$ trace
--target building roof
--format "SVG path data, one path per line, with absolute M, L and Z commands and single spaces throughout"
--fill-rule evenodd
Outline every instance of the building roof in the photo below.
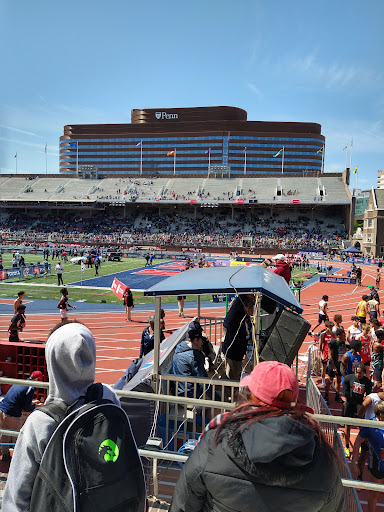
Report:
M 376 202 L 378 210 L 384 210 L 384 189 L 375 189 L 374 191 L 376 199 Z

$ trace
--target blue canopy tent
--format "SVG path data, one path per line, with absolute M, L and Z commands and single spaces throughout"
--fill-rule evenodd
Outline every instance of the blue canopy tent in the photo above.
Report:
M 348 246 L 350 247 L 341 250 L 340 252 L 343 253 L 350 253 L 361 254 L 362 252 L 362 251 L 353 246 Z
M 198 317 L 200 317 L 200 294 L 230 294 L 234 293 L 241 294 L 252 293 L 256 295 L 256 318 L 260 319 L 260 310 L 261 296 L 263 295 L 298 313 L 302 313 L 303 309 L 284 279 L 271 271 L 258 265 L 251 266 L 214 267 L 189 270 L 170 277 L 157 284 L 144 292 L 144 296 L 155 296 L 155 329 L 154 352 L 154 375 L 158 374 L 159 361 L 161 296 L 168 296 L 187 295 L 198 294 Z

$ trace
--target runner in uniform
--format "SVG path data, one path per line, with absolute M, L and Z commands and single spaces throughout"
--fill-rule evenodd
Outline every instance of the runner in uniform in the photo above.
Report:
M 384 484 L 384 429 L 371 427 L 362 427 L 355 441 L 352 462 L 352 474 L 355 479 L 359 471 L 358 465 L 359 449 L 365 439 L 367 440 L 369 445 L 369 454 L 370 454 L 368 467 L 370 474 L 370 481 L 374 483 Z M 376 509 L 378 495 L 378 491 L 368 491 L 368 512 L 374 512 Z M 381 401 L 375 405 L 374 410 L 375 416 L 374 420 L 384 421 L 384 402 Z
M 312 336 L 314 332 L 321 324 L 323 322 L 325 323 L 328 319 L 328 306 L 327 302 L 329 298 L 326 294 L 325 294 L 319 302 L 319 307 L 318 324 L 308 333 Z
M 365 324 L 366 322 L 366 318 L 369 313 L 369 312 L 368 296 L 363 294 L 362 299 L 359 303 L 356 308 L 355 314 L 359 317 L 359 320 L 361 324 Z
M 344 330 L 343 326 L 341 325 L 343 321 L 342 315 L 338 314 L 335 314 L 334 317 L 333 321 L 335 325 L 334 326 L 332 330 L 334 334 L 336 331 L 340 328 Z
M 378 290 L 380 286 L 381 276 L 381 269 L 379 268 L 377 269 L 376 280 L 376 287 Z
M 326 387 L 325 386 L 325 379 L 326 373 L 329 357 L 329 342 L 334 339 L 334 335 L 332 331 L 334 323 L 326 320 L 325 324 L 326 330 L 320 334 L 319 343 L 319 349 L 321 354 L 322 362 L 322 388 Z
M 69 304 L 68 299 L 68 292 L 67 288 L 62 288 L 60 292 L 62 296 L 57 306 L 60 310 L 61 318 L 64 321 L 68 319 L 68 308 L 76 309 L 76 307 Z
M 20 342 L 19 336 L 19 332 L 22 332 L 25 325 L 25 320 L 24 313 L 26 308 L 24 304 L 17 305 L 17 312 L 13 317 L 10 323 L 8 331 L 9 338 L 9 342 Z
M 23 291 L 19 291 L 17 295 L 18 295 L 14 302 L 14 315 L 18 314 L 17 313 L 17 307 L 20 305 L 22 305 L 24 297 L 25 297 L 25 292 Z
M 372 366 L 374 377 L 375 384 L 374 386 L 374 390 L 381 390 L 382 384 L 383 360 L 383 351 L 384 331 L 380 330 L 376 330 L 375 333 L 376 337 L 376 341 L 374 341 L 372 351 Z
M 352 340 L 357 339 L 360 337 L 362 329 L 359 321 L 359 317 L 355 315 L 351 317 L 352 324 L 347 330 L 347 337 L 346 341 L 348 346 L 350 344 Z
M 346 352 L 342 358 L 341 363 L 341 371 L 344 376 L 346 376 L 354 373 L 354 365 L 361 362 L 361 357 L 359 353 L 361 348 L 360 340 L 355 339 L 350 342 L 350 349 Z
M 345 343 L 345 332 L 343 328 L 338 328 L 334 334 L 336 338 L 332 338 L 329 342 L 329 360 L 327 368 L 327 373 L 328 377 L 326 381 L 325 395 L 324 398 L 326 403 L 329 404 L 329 399 L 328 392 L 335 376 L 336 376 L 336 382 L 335 386 L 336 392 L 335 401 L 339 403 L 343 403 L 343 399 L 340 397 L 341 381 L 342 374 L 341 371 L 341 360 L 346 350 Z
M 360 407 L 364 400 L 364 395 L 369 395 L 372 391 L 372 383 L 366 376 L 366 367 L 361 363 L 356 363 L 354 367 L 354 373 L 348 375 L 344 378 L 343 391 L 346 400 L 344 404 L 343 416 L 353 418 L 357 417 L 357 414 Z M 350 440 L 350 425 L 345 425 L 345 456 L 349 458 L 350 454 L 349 442 Z M 356 339 L 353 343 L 357 343 Z
M 361 361 L 369 370 L 371 359 L 372 337 L 370 333 L 371 328 L 369 324 L 365 324 L 362 329 L 362 333 L 360 337 L 361 348 L 360 351 Z

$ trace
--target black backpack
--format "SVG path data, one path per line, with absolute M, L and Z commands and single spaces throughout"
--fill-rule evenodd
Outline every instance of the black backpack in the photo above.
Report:
M 102 384 L 93 384 L 88 389 L 84 405 L 74 410 L 72 406 L 68 408 L 63 402 L 55 401 L 38 409 L 57 421 L 58 425 L 47 445 L 34 483 L 29 510 L 33 512 L 54 512 L 58 511 L 73 512 L 144 512 L 146 505 L 146 494 L 143 470 L 127 415 L 122 409 L 108 400 L 102 399 L 103 389 Z

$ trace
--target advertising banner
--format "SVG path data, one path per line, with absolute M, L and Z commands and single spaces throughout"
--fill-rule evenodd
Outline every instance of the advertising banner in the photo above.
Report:
M 356 285 L 357 283 L 355 278 L 342 277 L 330 276 L 320 276 L 319 278 L 319 282 L 336 283 L 352 284 Z
M 32 276 L 43 275 L 45 272 L 45 265 L 31 265 L 27 267 L 12 268 L 10 269 L 5 269 L 0 271 L 0 280 L 13 279 L 17 278 L 22 279 L 23 277 Z M 51 263 L 48 266 L 48 272 L 51 273 Z
M 122 300 L 123 296 L 123 294 L 127 286 L 115 278 L 114 278 L 113 282 L 111 286 L 111 290 L 118 298 Z
M 226 295 L 224 294 L 215 294 L 217 295 L 212 295 L 212 301 L 215 303 L 219 303 L 226 302 Z M 236 294 L 229 294 L 228 297 L 228 303 L 229 303 L 234 299 L 235 295 Z

